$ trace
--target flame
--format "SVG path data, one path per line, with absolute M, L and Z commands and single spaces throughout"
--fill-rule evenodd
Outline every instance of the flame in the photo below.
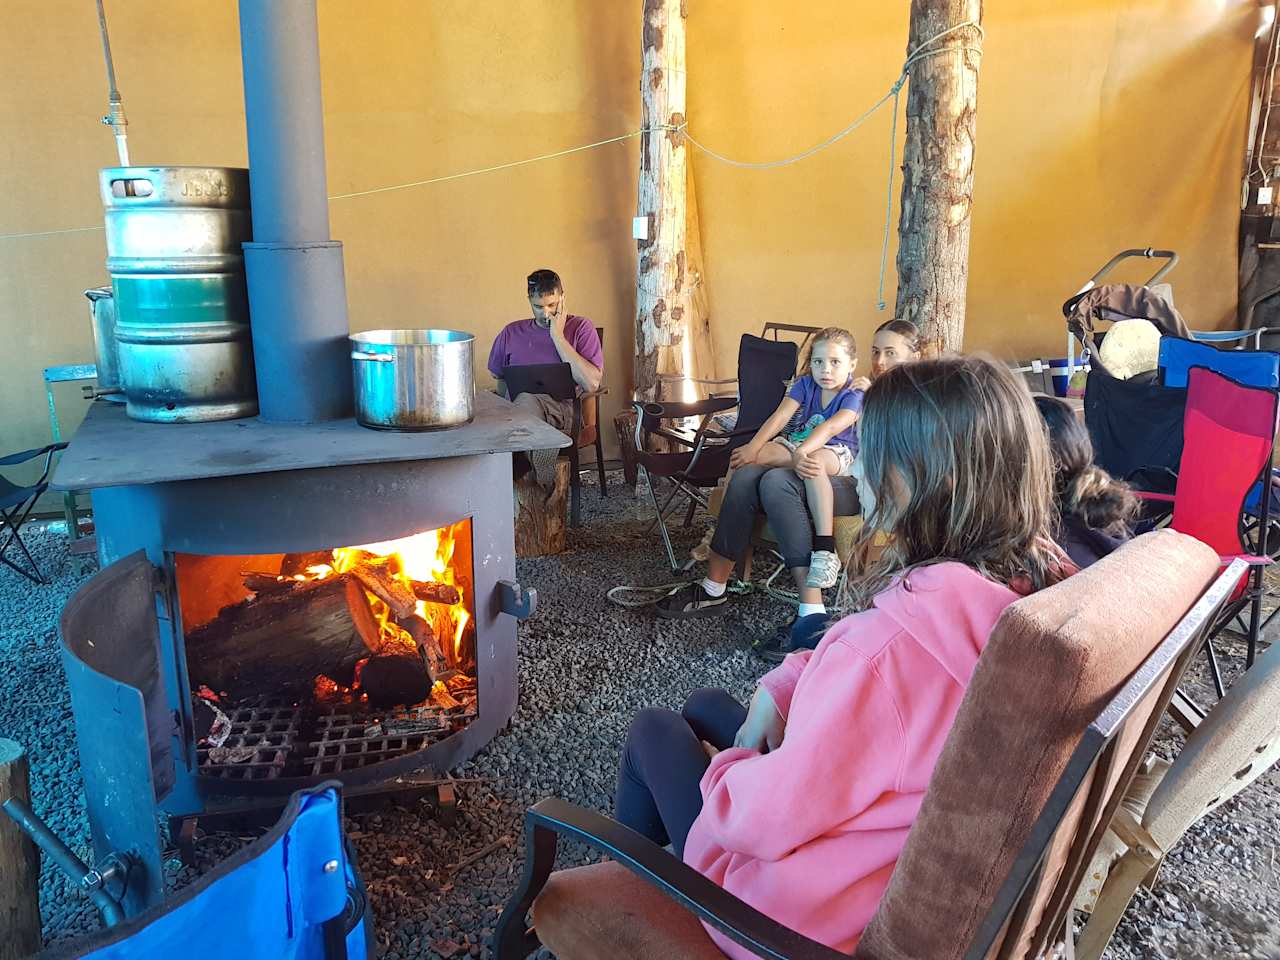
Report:
M 465 520 L 447 527 L 423 532 L 405 538 L 334 549 L 331 563 L 308 566 L 304 574 L 293 575 L 294 580 L 320 580 L 347 572 L 360 563 L 374 563 L 385 567 L 396 580 L 412 590 L 414 583 L 440 583 L 453 586 L 459 594 L 458 602 L 448 605 L 420 600 L 415 604 L 415 614 L 426 622 L 440 640 L 442 649 L 451 666 L 458 666 L 463 662 L 467 630 L 473 619 L 468 610 L 467 582 L 456 573 L 453 563 L 459 538 L 466 535 Z M 379 627 L 379 652 L 394 649 L 416 651 L 417 646 L 411 634 L 396 622 L 387 603 L 366 590 L 369 607 Z M 324 677 L 317 679 L 316 693 L 331 696 L 345 689 Z

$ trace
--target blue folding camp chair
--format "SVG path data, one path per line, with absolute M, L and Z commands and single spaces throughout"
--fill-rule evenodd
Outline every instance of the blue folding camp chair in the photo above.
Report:
M 1200 366 L 1247 385 L 1271 389 L 1280 388 L 1280 353 L 1257 350 L 1221 350 L 1207 343 L 1167 336 L 1161 336 L 1158 363 L 1162 382 L 1166 387 L 1187 388 L 1190 367 Z
M 45 456 L 43 471 L 34 483 L 20 486 L 0 477 L 0 562 L 36 583 L 43 585 L 48 582 L 21 537 L 20 529 L 30 516 L 40 496 L 47 490 L 54 454 L 69 445 L 64 442 L 47 445 L 42 448 L 28 450 L 0 458 L 0 467 L 16 466 Z M 9 548 L 16 545 L 28 564 L 24 567 L 7 556 Z
M 273 829 L 158 906 L 88 938 L 44 954 L 50 960 L 149 960 L 153 958 L 197 957 L 201 960 L 350 960 L 373 957 L 372 920 L 367 910 L 364 890 L 342 830 L 339 784 L 331 782 L 294 794 Z

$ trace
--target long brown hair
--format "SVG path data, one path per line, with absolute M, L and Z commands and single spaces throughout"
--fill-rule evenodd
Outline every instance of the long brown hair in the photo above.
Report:
M 915 566 L 955 560 L 998 582 L 1025 581 L 1035 590 L 1051 581 L 1056 559 L 1049 535 L 1054 523 L 1052 461 L 1044 428 L 1026 386 L 1003 365 L 979 355 L 920 361 L 891 368 L 875 381 L 866 396 L 860 427 L 860 457 L 863 476 L 876 500 L 855 545 L 854 562 L 869 557 L 877 533 L 888 534 L 889 542 L 880 557 L 843 582 L 838 603 L 845 611 L 867 609 L 874 596 Z
M 1074 516 L 1087 527 L 1116 537 L 1127 537 L 1130 532 L 1130 524 L 1140 510 L 1140 501 L 1127 485 L 1116 480 L 1094 462 L 1094 452 L 1087 428 L 1065 402 L 1054 397 L 1038 396 L 1034 401 L 1047 429 L 1055 471 L 1054 484 L 1056 504 L 1062 516 Z

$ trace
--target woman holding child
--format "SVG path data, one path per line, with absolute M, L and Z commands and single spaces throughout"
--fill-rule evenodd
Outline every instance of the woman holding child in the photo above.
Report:
M 815 649 L 796 652 L 763 678 L 747 710 L 722 691 L 696 690 L 681 712 L 643 710 L 632 723 L 624 750 L 616 799 L 616 817 L 658 843 L 670 843 L 686 862 L 740 898 L 792 929 L 846 953 L 854 948 L 883 894 L 977 660 L 1000 613 L 1021 594 L 1040 588 L 1071 571 L 1070 564 L 1051 542 L 1053 469 L 1045 428 L 1026 389 L 1005 367 L 982 358 L 958 357 L 899 366 L 880 374 L 865 395 L 854 476 L 865 518 L 859 546 L 866 549 L 876 529 L 889 534 L 889 546 L 861 577 L 843 584 L 847 608 L 858 611 L 834 624 Z M 712 931 L 718 945 L 733 958 L 749 954 Z
M 809 375 L 798 379 L 771 418 L 737 457 L 712 538 L 707 577 L 678 589 L 658 604 L 657 611 L 662 617 L 697 617 L 721 614 L 729 597 L 725 589 L 735 564 L 745 555 L 756 515 L 763 511 L 799 592 L 800 605 L 795 620 L 759 646 L 763 653 L 789 649 L 793 624 L 826 611 L 821 590 L 834 581 L 831 571 L 839 572 L 832 539 L 834 516 L 857 515 L 860 511 L 851 475 L 831 468 L 846 464 L 845 450 L 851 458 L 857 451 L 857 434 L 853 429 L 864 392 L 873 381 L 853 376 L 858 356 L 853 336 L 841 328 L 828 328 L 815 336 L 808 363 Z M 920 358 L 920 338 L 913 324 L 903 320 L 890 320 L 876 330 L 872 345 L 872 380 L 896 366 Z M 819 423 L 811 426 L 814 416 L 823 416 Z

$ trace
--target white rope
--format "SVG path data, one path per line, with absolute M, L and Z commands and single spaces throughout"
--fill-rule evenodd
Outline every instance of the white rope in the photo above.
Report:
M 619 585 L 609 589 L 606 594 L 607 599 L 617 605 L 630 609 L 635 609 L 653 605 L 692 582 L 699 582 L 694 578 L 650 586 Z M 754 585 L 734 578 L 726 586 L 726 593 L 733 595 L 743 595 L 750 594 L 756 589 Z
M 100 226 L 60 229 L 20 233 L 4 234 L 0 234 L 0 240 L 32 238 L 104 230 L 104 226 Z
M 354 198 L 446 182 L 509 169 L 566 156 L 635 138 L 657 130 L 670 130 L 675 128 L 667 124 L 659 127 L 642 129 L 629 133 L 583 145 L 533 157 L 443 176 L 371 189 L 335 195 L 328 197 L 330 201 Z
M 892 221 L 894 174 L 896 165 L 896 147 L 900 91 L 906 76 L 905 72 L 893 88 L 893 102 L 886 193 L 886 203 L 877 293 L 877 309 L 883 312 L 886 308 L 884 293 L 888 254 L 890 245 Z
M 954 47 L 935 47 L 937 43 L 960 30 L 973 28 L 982 39 L 984 33 L 980 25 L 972 21 L 965 21 L 927 39 L 917 46 L 905 60 L 899 77 L 887 93 L 844 128 L 816 145 L 795 155 L 777 160 L 759 162 L 737 160 L 713 150 L 694 138 L 689 132 L 687 122 L 678 126 L 660 125 L 550 153 L 447 175 L 329 196 L 330 201 L 349 199 L 437 184 L 515 168 L 579 153 L 632 139 L 652 132 L 678 130 L 697 149 L 716 160 L 730 166 L 749 169 L 772 169 L 800 162 L 834 145 L 856 130 L 890 100 L 894 102 L 893 140 L 891 144 L 891 165 L 895 150 L 899 96 L 913 66 L 922 59 L 955 49 L 981 54 L 980 47 L 965 45 Z M 0 240 L 35 238 L 102 230 L 102 225 L 54 230 L 0 234 Z M 880 302 L 883 310 L 883 279 L 888 239 L 882 252 L 881 286 Z

